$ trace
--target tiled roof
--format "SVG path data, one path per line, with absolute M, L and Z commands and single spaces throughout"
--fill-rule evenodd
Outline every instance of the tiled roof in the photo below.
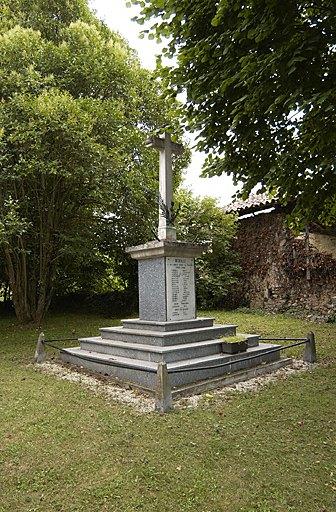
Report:
M 239 199 L 224 207 L 224 211 L 227 213 L 237 213 L 243 215 L 270 208 L 278 205 L 278 199 L 275 197 L 270 197 L 266 192 L 261 194 L 250 194 L 247 200 L 241 200 Z

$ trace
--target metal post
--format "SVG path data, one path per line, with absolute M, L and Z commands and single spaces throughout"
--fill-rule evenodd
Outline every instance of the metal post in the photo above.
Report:
M 309 332 L 307 336 L 307 343 L 305 344 L 305 348 L 304 352 L 303 359 L 305 362 L 314 363 L 317 361 L 316 349 L 315 340 L 315 336 L 313 332 Z
M 161 413 L 167 412 L 173 409 L 172 395 L 167 365 L 165 362 L 158 363 L 157 376 L 156 400 L 155 403 L 155 410 Z
M 44 341 L 45 337 L 43 332 L 39 335 L 38 339 L 35 352 L 35 355 L 34 360 L 35 358 L 35 363 L 43 363 L 46 359 L 46 354 Z

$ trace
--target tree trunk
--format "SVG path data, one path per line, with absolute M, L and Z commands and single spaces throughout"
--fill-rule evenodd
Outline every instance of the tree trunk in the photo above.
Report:
M 32 322 L 40 324 L 50 304 L 52 291 L 52 283 L 55 265 L 51 258 L 46 257 L 44 265 L 39 268 L 44 271 L 41 273 L 36 273 L 36 267 L 40 262 L 29 260 L 24 253 L 19 253 L 6 249 L 5 253 L 7 274 L 12 292 L 12 296 L 15 312 L 19 322 L 24 324 Z M 48 251 L 50 255 L 52 251 Z

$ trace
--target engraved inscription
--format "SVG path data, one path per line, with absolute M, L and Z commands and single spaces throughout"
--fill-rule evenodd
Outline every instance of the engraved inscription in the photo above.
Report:
M 166 279 L 167 301 L 167 321 L 183 320 L 192 319 L 196 317 L 195 302 L 194 262 L 193 258 L 166 257 Z

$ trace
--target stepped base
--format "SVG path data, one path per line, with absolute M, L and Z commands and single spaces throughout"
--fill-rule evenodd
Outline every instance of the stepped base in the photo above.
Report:
M 236 325 L 213 325 L 208 326 L 169 331 L 158 331 L 132 328 L 130 329 L 123 327 L 108 327 L 100 329 L 102 339 L 145 345 L 161 346 L 161 347 L 192 343 L 210 340 L 219 338 L 223 336 L 231 336 L 235 334 L 236 329 Z
M 126 319 L 121 321 L 123 328 L 128 329 L 134 329 L 141 330 L 165 332 L 174 331 L 179 331 L 187 329 L 191 329 L 207 327 L 212 327 L 214 323 L 214 318 L 210 317 L 199 317 L 194 319 L 189 320 L 175 321 L 168 321 L 164 322 L 143 320 L 138 319 Z
M 256 367 L 262 364 L 280 360 L 280 352 L 267 353 L 278 345 L 263 343 L 256 347 L 251 347 L 244 353 L 232 355 L 222 353 L 213 355 L 172 362 L 167 364 L 171 386 L 175 388 L 219 377 L 236 372 Z M 84 350 L 80 348 L 69 348 L 61 351 L 61 359 L 65 362 L 82 367 L 95 372 L 110 376 L 123 383 L 128 383 L 150 391 L 155 391 L 157 384 L 157 372 L 158 363 L 139 359 L 117 356 Z M 206 366 L 218 365 L 225 362 L 231 362 L 226 367 L 200 369 Z M 245 361 L 243 360 L 250 355 L 259 356 L 251 360 Z M 186 370 L 179 373 L 170 373 L 177 369 Z
M 123 320 L 120 327 L 100 328 L 101 336 L 79 339 L 80 347 L 64 349 L 61 353 L 61 359 L 65 362 L 85 368 L 91 371 L 110 376 L 122 383 L 127 383 L 152 392 L 157 388 L 157 371 L 159 363 L 166 363 L 171 387 L 176 389 L 224 377 L 234 373 L 249 370 L 265 363 L 269 364 L 280 359 L 280 352 L 269 353 L 276 345 L 264 343 L 259 345 L 259 336 L 245 334 L 249 346 L 246 352 L 235 354 L 223 354 L 222 337 L 228 338 L 236 334 L 236 325 L 213 325 L 213 318 L 200 318 L 189 320 L 164 322 L 133 319 Z M 224 363 L 231 363 L 217 368 L 211 368 Z M 256 356 L 250 360 L 244 360 L 249 356 Z
M 134 334 L 130 341 L 124 341 L 98 337 L 83 338 L 79 339 L 81 347 L 84 351 L 100 353 L 109 355 L 154 362 L 165 362 L 167 363 L 218 354 L 222 354 L 222 340 L 217 338 L 198 341 L 182 342 L 172 345 L 161 345 L 148 344 L 148 338 L 139 337 L 135 336 L 138 331 L 134 330 Z M 248 341 L 248 347 L 258 346 L 259 342 L 259 336 L 251 335 L 245 335 Z M 209 334 L 214 334 L 211 330 Z M 146 340 L 147 343 L 141 342 Z
M 253 378 L 269 374 L 292 363 L 292 358 L 282 358 L 277 361 L 263 364 L 252 368 L 235 372 L 231 374 L 218 377 L 197 382 L 182 386 L 177 387 L 172 390 L 172 398 L 178 398 L 188 396 L 194 394 L 200 394 L 203 392 L 208 391 L 227 386 L 231 386 L 235 384 L 249 380 Z

